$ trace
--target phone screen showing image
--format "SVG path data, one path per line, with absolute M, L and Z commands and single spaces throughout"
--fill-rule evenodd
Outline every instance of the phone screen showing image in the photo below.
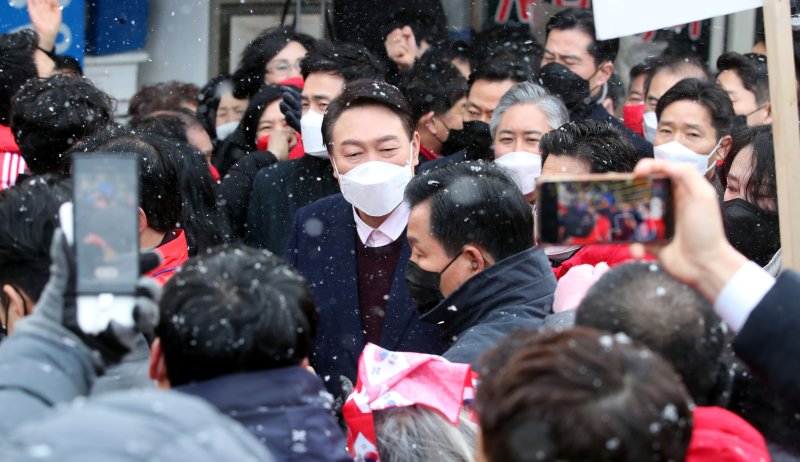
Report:
M 83 294 L 111 293 L 116 294 L 133 294 L 139 274 L 138 267 L 139 238 L 138 231 L 138 160 L 135 156 L 93 154 L 75 156 L 73 165 L 74 196 L 73 201 L 77 274 L 77 292 Z
M 615 179 L 547 181 L 540 184 L 538 209 L 539 239 L 541 243 L 550 244 L 582 245 L 610 243 L 628 243 L 633 242 L 650 243 L 669 239 L 673 236 L 672 190 L 670 181 L 665 178 Z

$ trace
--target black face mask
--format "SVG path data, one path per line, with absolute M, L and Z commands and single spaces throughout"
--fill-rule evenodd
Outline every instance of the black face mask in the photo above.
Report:
M 577 106 L 585 104 L 590 100 L 591 92 L 589 82 L 573 72 L 563 65 L 559 63 L 553 62 L 542 67 L 539 72 L 539 83 L 548 90 L 551 94 L 560 98 L 564 103 L 568 110 L 571 110 Z
M 761 209 L 743 199 L 737 198 L 723 203 L 723 214 L 726 236 L 733 247 L 749 259 L 764 267 L 780 248 L 780 238 L 778 214 L 774 212 Z
M 459 253 L 439 272 L 434 272 L 421 269 L 415 262 L 409 259 L 406 266 L 405 275 L 406 285 L 411 296 L 417 307 L 418 312 L 423 315 L 427 313 L 445 299 L 440 290 L 441 275 L 445 272 L 460 255 Z
M 466 148 L 467 156 L 467 160 L 475 160 L 482 159 L 486 160 L 493 159 L 494 155 L 491 150 L 492 140 L 489 125 L 481 121 L 464 122 L 464 130 L 450 130 L 447 140 L 443 144 L 441 151 L 442 155 L 447 156 Z

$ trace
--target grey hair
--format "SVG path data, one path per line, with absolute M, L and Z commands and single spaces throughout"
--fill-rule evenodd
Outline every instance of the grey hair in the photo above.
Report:
M 493 115 L 490 122 L 490 129 L 492 137 L 494 140 L 500 120 L 506 111 L 512 107 L 519 104 L 534 104 L 545 114 L 550 128 L 555 129 L 569 122 L 569 117 L 567 109 L 560 99 L 552 95 L 543 87 L 531 82 L 521 82 L 516 84 L 504 94 L 494 111 Z
M 478 426 L 468 418 L 466 411 L 462 411 L 457 426 L 453 425 L 437 412 L 426 407 L 414 405 L 405 407 L 397 407 L 375 412 L 375 427 L 378 450 L 381 462 L 474 462 L 475 438 Z

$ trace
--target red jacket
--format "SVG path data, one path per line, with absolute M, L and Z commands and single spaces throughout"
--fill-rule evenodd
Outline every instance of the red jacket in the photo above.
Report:
M 718 407 L 696 407 L 694 411 L 694 420 L 692 438 L 687 453 L 686 462 L 767 462 L 771 461 L 764 437 L 748 423 L 736 414 Z
M 161 256 L 163 261 L 159 267 L 145 275 L 151 277 L 163 285 L 171 278 L 175 270 L 183 264 L 188 258 L 188 246 L 185 235 L 184 230 L 175 230 L 177 237 L 155 249 Z
M 610 244 L 606 245 L 586 245 L 579 249 L 573 256 L 562 262 L 560 266 L 553 268 L 554 274 L 558 280 L 569 271 L 572 267 L 584 264 L 596 265 L 603 262 L 612 267 L 632 260 L 628 244 Z M 649 255 L 646 260 L 653 260 Z
M 26 171 L 26 164 L 21 156 L 10 127 L 0 125 L 0 190 L 9 188 L 15 184 L 18 176 Z

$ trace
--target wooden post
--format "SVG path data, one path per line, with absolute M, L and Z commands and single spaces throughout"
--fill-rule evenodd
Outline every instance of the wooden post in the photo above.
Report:
M 778 199 L 783 267 L 800 271 L 800 124 L 798 120 L 798 110 L 792 34 L 790 22 L 790 0 L 764 0 L 763 4 L 772 113 L 778 195 Z

